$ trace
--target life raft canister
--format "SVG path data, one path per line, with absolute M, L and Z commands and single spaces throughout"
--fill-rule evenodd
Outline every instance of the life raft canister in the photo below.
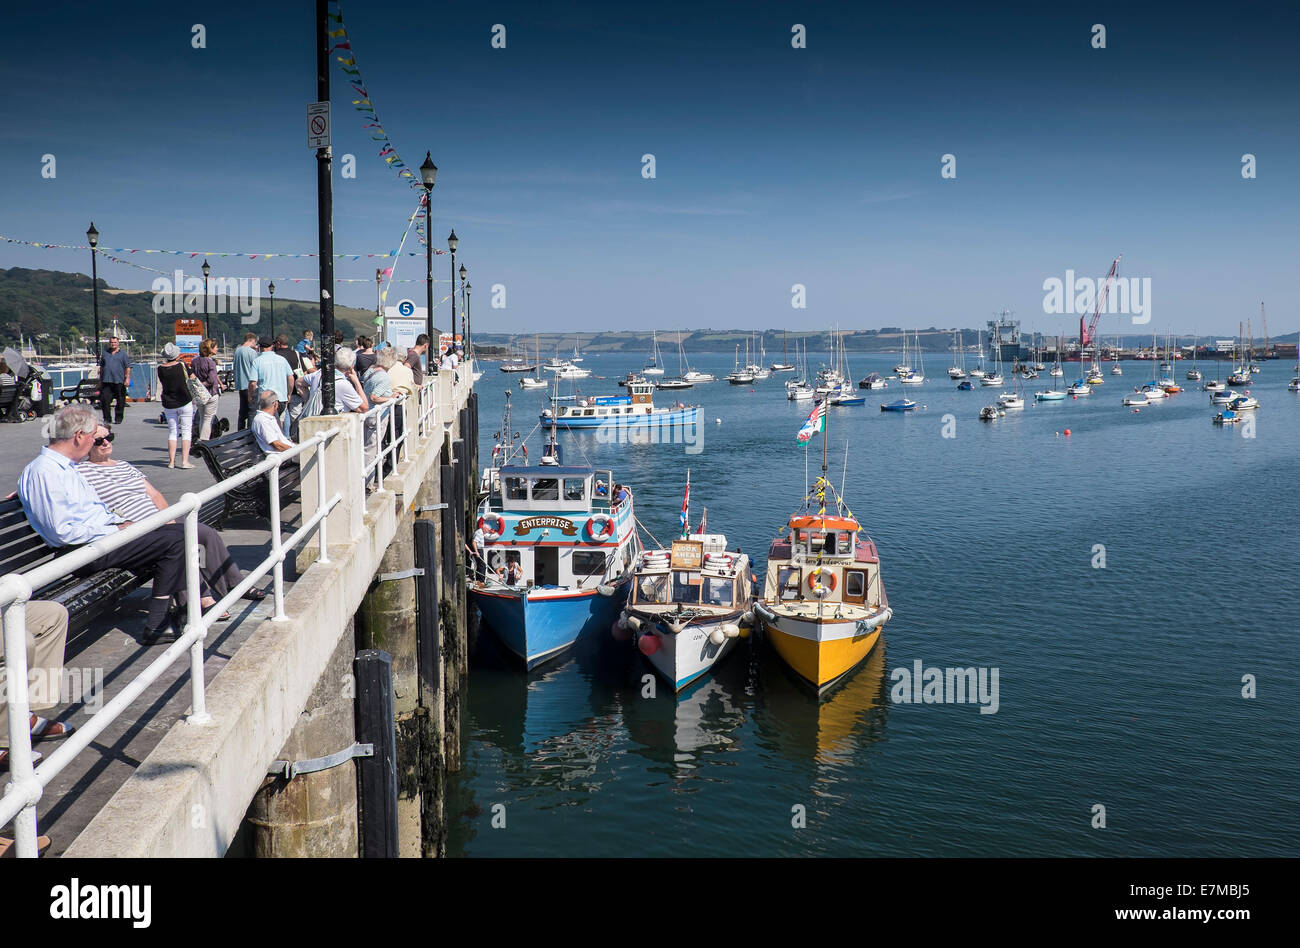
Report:
M 504 532 L 505 526 L 503 518 L 497 514 L 488 514 L 478 518 L 477 527 L 483 530 L 487 539 L 492 540 L 498 539 Z
M 612 518 L 604 514 L 596 514 L 586 522 L 586 531 L 593 540 L 603 541 L 611 537 L 614 532 L 614 523 Z
M 827 568 L 819 566 L 810 571 L 807 582 L 810 591 L 819 597 L 824 596 L 833 591 L 836 587 L 837 580 L 834 572 Z M 821 575 L 826 576 L 827 582 L 820 582 Z

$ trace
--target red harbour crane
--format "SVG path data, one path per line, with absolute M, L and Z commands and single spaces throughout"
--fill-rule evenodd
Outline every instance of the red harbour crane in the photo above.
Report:
M 1095 309 L 1089 322 L 1085 325 L 1085 316 L 1081 315 L 1080 320 L 1080 364 L 1084 361 L 1086 347 L 1091 343 L 1096 343 L 1096 331 L 1101 313 L 1105 306 L 1111 286 L 1117 276 L 1118 264 L 1122 258 L 1122 254 L 1115 258 L 1102 287 L 1097 296 Z

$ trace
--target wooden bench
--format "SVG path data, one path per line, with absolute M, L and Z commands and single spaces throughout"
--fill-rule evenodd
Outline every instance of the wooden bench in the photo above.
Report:
M 72 637 L 88 628 L 95 619 L 115 609 L 121 600 L 146 582 L 146 578 L 118 568 L 111 568 L 88 575 L 65 577 L 33 592 L 32 599 L 49 600 L 62 604 L 69 611 L 69 636 Z M 38 535 L 27 519 L 20 500 L 16 497 L 0 501 L 0 575 L 16 572 L 25 572 L 43 564 L 68 551 L 51 547 Z M 200 520 L 211 524 L 221 516 L 222 508 L 219 502 L 211 502 L 200 509 Z
M 60 389 L 58 398 L 66 404 L 74 402 L 89 402 L 93 404 L 99 404 L 101 395 L 101 388 L 99 379 L 83 379 L 73 388 Z
M 243 429 L 218 438 L 198 443 L 193 449 L 205 462 L 216 481 L 224 480 L 264 460 L 266 455 L 257 444 L 251 429 Z M 225 493 L 224 511 L 215 525 L 219 529 L 227 519 L 248 516 L 258 519 L 270 519 L 269 477 L 265 474 Z M 280 470 L 280 500 L 282 508 L 298 500 L 300 476 L 300 467 L 296 459 L 284 463 Z

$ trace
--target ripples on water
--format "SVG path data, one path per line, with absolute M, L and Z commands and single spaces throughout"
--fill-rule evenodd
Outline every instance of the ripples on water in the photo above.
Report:
M 987 425 L 975 417 L 997 390 L 959 392 L 945 376 L 907 394 L 924 407 L 911 415 L 881 414 L 877 404 L 899 397 L 897 382 L 860 407 L 831 410 L 829 474 L 838 486 L 850 443 L 845 498 L 878 543 L 894 618 L 870 661 L 820 704 L 802 689 L 763 642 L 744 643 L 712 675 L 681 696 L 641 697 L 646 667 L 629 647 L 596 640 L 529 676 L 502 659 L 485 629 L 476 651 L 464 724 L 464 768 L 450 787 L 451 853 L 474 855 L 1127 855 L 1296 855 L 1300 812 L 1295 684 L 1297 459 L 1300 442 L 1300 396 L 1286 391 L 1291 365 L 1268 362 L 1251 390 L 1261 399 L 1254 440 L 1213 426 L 1206 393 L 1189 390 L 1133 415 L 1118 402 L 1151 371 L 1133 362 L 1088 398 L 1035 406 Z M 658 397 L 702 404 L 704 451 L 688 456 L 681 445 L 601 445 L 592 434 L 562 436 L 570 462 L 608 464 L 635 491 L 638 516 L 661 541 L 674 536 L 687 466 L 691 469 L 693 523 L 707 505 L 710 526 L 763 561 L 768 541 L 806 490 L 803 452 L 793 438 L 811 406 L 785 400 L 786 375 L 741 388 L 718 382 Z M 890 673 L 919 659 L 927 665 L 999 668 L 999 713 L 981 715 L 976 705 L 891 704 Z M 640 359 L 592 355 L 584 365 L 607 378 L 580 381 L 586 393 L 608 392 Z M 484 433 L 497 430 L 507 378 L 492 365 L 479 386 Z M 514 387 L 515 429 L 529 433 L 546 398 Z M 892 366 L 895 356 L 853 358 L 855 375 Z M 700 356 L 695 367 L 723 376 L 731 357 Z M 1091 829 L 1092 806 L 1105 805 L 1107 829 Z M 1245 674 L 1257 676 L 1258 698 L 1240 697 Z M 506 804 L 506 829 L 490 828 L 495 803 Z M 1091 568 L 1096 544 L 1105 546 L 1106 569 Z M 806 828 L 791 827 L 794 806 L 806 808 Z M 956 420 L 956 438 L 941 437 L 947 413 Z M 808 464 L 821 466 L 817 438 Z

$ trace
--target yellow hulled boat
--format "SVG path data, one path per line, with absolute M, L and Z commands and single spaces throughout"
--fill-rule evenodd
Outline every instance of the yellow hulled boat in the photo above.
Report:
M 878 552 L 873 541 L 862 535 L 862 527 L 822 473 L 805 499 L 804 511 L 793 514 L 770 546 L 762 595 L 754 607 L 768 639 L 780 656 L 796 673 L 822 692 L 834 685 L 872 652 L 892 614 L 882 582 Z M 830 495 L 836 513 L 826 512 Z

